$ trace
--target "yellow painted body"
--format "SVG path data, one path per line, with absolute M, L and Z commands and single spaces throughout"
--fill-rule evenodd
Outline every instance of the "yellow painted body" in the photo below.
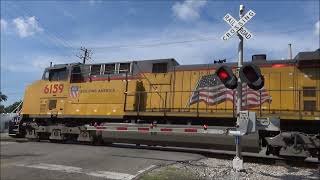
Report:
M 189 106 L 188 102 L 201 76 L 214 73 L 214 69 L 193 70 L 173 71 L 166 73 L 145 73 L 138 78 L 127 81 L 125 79 L 115 80 L 91 81 L 80 83 L 70 83 L 70 80 L 62 81 L 51 81 L 39 80 L 28 86 L 25 92 L 22 114 L 37 118 L 55 116 L 63 118 L 66 117 L 73 117 L 88 118 L 92 117 L 113 118 L 123 118 L 123 116 L 163 116 L 186 117 L 235 117 L 233 102 L 226 101 L 216 105 L 208 105 L 202 101 Z M 300 69 L 292 65 L 278 68 L 268 67 L 261 67 L 261 71 L 265 78 L 265 87 L 272 99 L 272 103 L 266 102 L 257 107 L 251 109 L 257 112 L 258 117 L 267 117 L 276 116 L 282 119 L 299 120 L 320 120 L 320 71 L 318 67 L 310 68 Z M 303 91 L 303 87 L 314 87 L 317 89 L 315 97 L 306 97 Z M 316 108 L 312 111 L 304 111 L 304 101 L 316 101 Z M 77 92 L 72 95 L 71 87 L 79 88 Z M 56 91 L 52 88 L 56 85 L 64 88 Z M 50 101 L 56 101 L 55 108 L 50 107 Z M 45 93 L 45 87 L 52 87 L 50 92 Z

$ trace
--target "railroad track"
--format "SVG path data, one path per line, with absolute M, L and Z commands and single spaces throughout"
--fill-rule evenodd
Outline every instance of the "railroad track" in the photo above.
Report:
M 283 165 L 281 166 L 287 165 L 295 167 L 301 167 L 318 168 L 318 166 L 320 170 L 320 162 L 317 158 L 313 158 L 301 159 L 294 157 L 290 158 L 286 158 L 269 155 L 270 156 L 264 155 L 263 156 L 264 151 L 263 151 L 259 153 L 255 153 L 243 152 L 242 154 L 245 162 L 274 165 Z M 173 147 L 151 146 L 143 145 L 138 146 L 130 144 L 125 144 L 115 143 L 117 144 L 108 145 L 113 147 L 128 148 L 148 149 L 150 150 L 171 151 L 178 152 L 195 153 L 200 154 L 206 157 L 210 158 L 225 159 L 229 159 L 231 162 L 235 155 L 235 151 L 228 151 L 208 149 L 191 148 L 177 147 Z
M 129 148 L 134 148 L 147 149 L 165 151 L 172 151 L 192 153 L 197 153 L 209 158 L 229 159 L 232 160 L 236 152 L 229 149 L 235 147 L 231 143 L 228 149 L 224 149 L 218 150 L 214 148 L 206 147 L 206 148 L 190 146 L 192 147 L 177 147 L 163 144 L 155 145 L 146 145 L 134 144 L 139 143 L 143 144 L 143 142 L 139 142 L 119 143 L 116 142 L 112 143 L 108 143 L 100 144 L 103 142 L 96 142 L 95 140 L 94 145 L 106 145 L 114 147 Z M 286 158 L 270 155 L 266 156 L 266 149 L 262 149 L 259 153 L 251 152 L 243 152 L 242 154 L 244 157 L 245 162 L 260 163 L 265 164 L 284 165 L 297 166 L 295 167 L 303 166 L 301 167 L 307 166 L 316 167 L 320 164 L 318 158 L 309 158 L 305 159 L 294 157 L 290 158 Z M 94 143 L 93 142 L 81 143 L 78 141 L 69 140 L 65 141 L 60 141 L 64 143 L 81 144 L 85 144 L 89 145 Z M 15 141 L 21 141 L 26 140 L 25 138 L 19 138 Z M 58 143 L 59 141 L 53 141 Z M 40 140 L 43 141 L 48 141 L 46 140 Z M 37 141 L 39 140 L 34 139 Z
M 235 151 L 207 149 L 197 148 L 180 147 L 164 146 L 142 145 L 138 144 L 116 143 L 109 144 L 103 143 L 97 143 L 93 144 L 87 143 L 81 143 L 77 141 L 67 141 L 62 143 L 70 144 L 89 145 L 102 146 L 106 146 L 122 148 L 130 148 L 143 149 L 163 151 L 183 152 L 188 153 L 193 153 L 200 154 L 208 158 L 212 158 L 228 160 L 232 161 L 235 155 Z M 304 159 L 295 157 L 287 158 L 270 155 L 265 155 L 265 149 L 259 153 L 245 152 L 241 152 L 244 159 L 244 162 L 270 165 L 281 166 L 299 167 L 312 168 L 318 168 L 320 174 L 320 160 L 316 158 L 308 158 Z

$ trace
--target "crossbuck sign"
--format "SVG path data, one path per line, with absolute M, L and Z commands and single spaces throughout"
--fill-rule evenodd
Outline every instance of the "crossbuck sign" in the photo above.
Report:
M 231 27 L 222 37 L 221 39 L 223 40 L 227 40 L 233 36 L 234 34 L 238 32 L 242 37 L 248 40 L 251 39 L 252 35 L 244 26 L 256 13 L 254 11 L 250 10 L 238 21 L 234 18 L 228 13 L 224 16 L 223 20 L 228 23 Z

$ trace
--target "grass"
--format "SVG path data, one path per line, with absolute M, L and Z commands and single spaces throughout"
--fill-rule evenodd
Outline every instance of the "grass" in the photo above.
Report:
M 184 169 L 180 169 L 175 167 L 169 166 L 168 167 L 157 169 L 159 170 L 155 170 L 148 173 L 139 178 L 141 180 L 200 180 L 200 178 L 198 177 L 193 173 Z

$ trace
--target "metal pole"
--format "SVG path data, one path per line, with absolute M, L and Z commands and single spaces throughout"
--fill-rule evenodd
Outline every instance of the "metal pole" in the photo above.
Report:
M 289 57 L 288 56 L 289 60 L 292 60 L 292 49 L 291 44 L 292 43 L 288 44 L 288 55 Z
M 125 90 L 124 105 L 124 113 L 126 110 L 127 99 L 128 87 L 128 71 L 126 71 L 125 81 L 126 80 Z
M 236 156 L 234 159 L 233 168 L 238 171 L 242 170 L 243 168 L 243 162 L 241 152 L 241 136 L 235 136 L 236 148 Z M 240 113 L 242 105 L 242 83 L 240 77 L 239 79 L 238 77 L 237 96 L 237 107 L 236 111 L 237 115 L 237 126 L 239 126 L 240 117 Z M 243 37 L 238 33 L 239 40 L 238 53 L 238 70 L 237 72 L 239 78 L 240 69 L 242 67 L 243 61 Z M 240 19 L 243 17 L 244 13 L 244 5 L 240 5 L 240 9 L 239 13 Z

